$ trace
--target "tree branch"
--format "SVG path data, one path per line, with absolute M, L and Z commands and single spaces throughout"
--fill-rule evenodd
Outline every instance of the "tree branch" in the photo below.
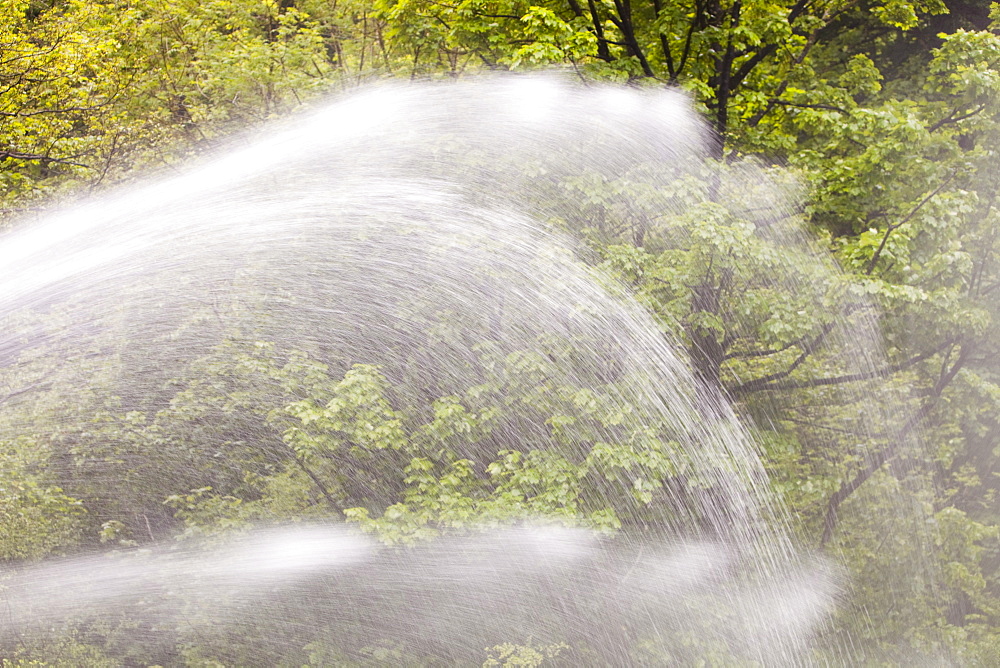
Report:
M 687 32 L 684 45 L 677 69 L 677 77 L 681 75 L 689 58 L 692 44 L 693 35 L 697 27 L 705 27 L 705 17 L 701 3 L 696 2 L 696 14 L 692 19 Z
M 928 128 L 928 132 L 934 132 L 944 126 L 944 125 L 957 123 L 970 118 L 980 113 L 986 109 L 987 104 L 982 104 L 976 109 L 963 115 L 956 117 L 957 109 L 953 110 L 949 115 L 936 122 Z
M 626 47 L 630 53 L 638 59 L 643 72 L 644 76 L 655 79 L 655 75 L 651 67 L 636 38 L 632 18 L 630 0 L 613 0 L 619 17 L 617 20 L 613 15 L 608 18 L 618 27 L 627 43 Z
M 769 356 L 783 352 L 796 345 L 802 341 L 798 340 L 789 343 L 777 349 L 757 350 L 738 353 L 727 353 L 723 359 L 726 360 L 737 358 L 748 358 Z
M 86 168 L 89 168 L 89 165 L 65 159 L 48 156 L 40 154 L 32 154 L 9 150 L 2 150 L 0 153 L 0 160 L 7 159 L 11 159 L 29 161 L 39 161 L 49 163 L 55 163 L 64 164 Z
M 771 102 L 775 105 L 785 106 L 799 108 L 805 108 L 827 110 L 838 112 L 845 115 L 850 115 L 849 111 L 840 107 L 833 105 L 821 103 L 796 103 L 780 100 L 774 100 Z
M 18 396 L 26 394 L 35 390 L 51 387 L 52 383 L 37 383 L 8 393 L 0 398 L 0 405 L 1 405 Z
M 82 112 L 93 111 L 102 108 L 113 100 L 109 98 L 108 102 L 98 105 L 86 106 L 68 107 L 48 109 L 43 109 L 30 112 L 0 112 L 0 117 L 17 118 L 27 118 L 47 114 L 61 114 L 75 112 Z
M 932 396 L 888 441 L 887 445 L 881 450 L 852 478 L 844 482 L 832 496 L 828 502 L 823 523 L 824 527 L 820 542 L 821 548 L 831 539 L 837 523 L 839 507 L 878 470 L 898 453 L 901 444 L 908 436 L 930 412 L 940 398 L 943 391 L 963 366 L 968 356 L 970 348 L 963 346 L 958 358 L 950 369 L 944 370 L 932 390 Z
M 678 73 L 675 67 L 673 56 L 667 37 L 664 31 L 660 31 L 659 38 L 661 49 L 663 53 L 668 72 L 669 81 L 673 84 L 677 82 Z M 658 19 L 662 11 L 662 4 L 661 0 L 652 0 L 654 11 L 654 17 Z
M 598 42 L 598 58 L 606 62 L 611 63 L 613 59 L 608 48 L 608 43 L 604 33 L 603 24 L 597 7 L 596 0 L 588 0 L 588 7 L 590 12 L 595 35 Z
M 937 347 L 914 356 L 895 364 L 889 365 L 879 369 L 840 376 L 815 378 L 802 380 L 795 380 L 783 383 L 772 383 L 776 374 L 744 383 L 728 391 L 733 398 L 738 398 L 750 393 L 760 391 L 778 391 L 810 388 L 835 385 L 887 377 L 893 374 L 906 369 L 941 352 L 949 346 L 954 345 L 954 340 L 950 339 Z M 781 377 L 787 377 L 793 369 L 791 369 Z
M 787 369 L 743 383 L 731 390 L 730 394 L 735 398 L 760 389 L 769 389 L 768 385 L 774 381 L 783 379 L 793 373 L 818 346 L 836 325 L 832 322 L 826 324 L 815 338 L 810 342 L 801 344 L 801 353 Z
M 792 66 L 779 85 L 775 93 L 765 106 L 750 119 L 748 126 L 752 128 L 757 126 L 760 122 L 775 106 L 785 104 L 779 99 L 787 89 L 791 74 L 797 66 L 801 65 L 817 41 L 820 29 L 830 23 L 831 17 L 824 16 L 824 26 L 817 27 L 810 33 L 805 44 L 799 53 L 792 61 Z M 809 0 L 800 0 L 789 12 L 787 21 L 790 26 L 808 7 Z M 809 107 L 809 105 L 797 105 Z
M 303 472 L 305 472 L 312 481 L 323 496 L 324 496 L 331 508 L 337 511 L 341 511 L 342 509 L 322 481 L 305 463 L 304 459 L 289 446 L 285 445 L 293 455 L 293 459 Z
M 751 57 L 742 63 L 740 67 L 731 77 L 731 87 L 736 88 L 740 86 L 745 78 L 749 75 L 751 71 L 765 59 L 774 53 L 777 49 L 777 44 L 768 44 L 758 51 Z
M 953 170 L 951 174 L 929 194 L 922 199 L 900 222 L 888 225 L 888 226 L 877 249 L 870 260 L 864 272 L 865 275 L 871 275 L 887 243 L 888 239 L 892 232 L 911 220 L 919 211 L 926 204 L 950 183 L 956 172 Z

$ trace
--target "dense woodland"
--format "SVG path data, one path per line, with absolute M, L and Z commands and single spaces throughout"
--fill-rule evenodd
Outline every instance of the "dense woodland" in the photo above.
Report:
M 0 196 L 6 228 L 30 225 L 49 207 L 123 186 L 151 174 L 170 174 L 261 127 L 373 80 L 470 78 L 486 72 L 552 69 L 583 82 L 610 81 L 634 87 L 677 87 L 686 92 L 717 136 L 712 157 L 722 171 L 750 163 L 792 192 L 793 212 L 815 245 L 835 258 L 844 275 L 818 277 L 805 262 L 783 285 L 757 283 L 780 262 L 772 245 L 741 218 L 710 192 L 680 194 L 703 223 L 682 248 L 668 246 L 644 218 L 615 219 L 613 201 L 622 191 L 579 182 L 579 221 L 562 221 L 590 250 L 589 260 L 622 283 L 689 348 L 697 375 L 730 399 L 761 445 L 772 488 L 796 519 L 797 541 L 841 556 L 855 580 L 856 606 L 877 607 L 887 571 L 906 577 L 919 564 L 933 574 L 884 615 L 848 632 L 888 656 L 932 656 L 948 664 L 1000 664 L 1000 209 L 1000 6 L 981 0 L 538 0 L 0 0 Z M 370 364 L 335 373 L 313 354 L 230 341 L 204 353 L 168 385 L 160 404 L 143 405 L 91 388 L 102 372 L 86 360 L 18 359 L 15 344 L 0 361 L 0 558 L 12 565 L 95 549 L 203 535 L 263 520 L 303 517 L 348 519 L 390 542 L 408 542 L 475 520 L 550 515 L 612 533 L 636 524 L 671 474 L 639 456 L 612 466 L 646 471 L 632 503 L 621 507 L 588 499 L 587 466 L 509 450 L 474 468 L 455 436 L 474 442 L 495 415 L 473 395 L 438 398 L 419 421 L 399 401 L 384 370 Z M 135 665 L 164 658 L 132 655 L 116 630 L 88 634 L 0 649 L 5 665 Z M 878 311 L 880 347 L 866 371 L 846 370 L 834 344 L 851 346 L 848 311 L 873 307 Z M 85 432 L 16 433 L 9 424 L 68 403 L 89 421 Z M 882 504 L 913 504 L 925 522 L 880 541 Z M 185 451 L 183 475 L 151 473 L 157 454 L 172 447 Z M 858 402 L 883 402 L 884 423 L 852 432 Z M 144 498 L 111 498 L 100 490 L 107 480 L 143 480 Z M 174 656 L 178 665 L 219 665 L 208 652 L 189 646 Z M 225 434 L 262 433 L 266 446 L 250 446 Z M 243 463 L 240 476 L 209 452 Z M 517 374 L 544 373 L 523 360 Z M 540 665 L 542 654 L 509 665 Z

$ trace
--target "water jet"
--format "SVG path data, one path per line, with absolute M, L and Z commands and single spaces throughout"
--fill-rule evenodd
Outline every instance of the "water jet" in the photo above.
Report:
M 643 268 L 637 247 L 677 260 L 662 271 L 701 273 L 745 288 L 746 301 L 774 299 L 773 308 L 825 308 L 827 321 L 849 318 L 862 349 L 879 350 L 871 309 L 836 305 L 839 271 L 800 231 L 787 193 L 755 165 L 716 165 L 709 157 L 709 136 L 678 93 L 578 86 L 552 77 L 500 77 L 445 84 L 384 84 L 346 98 L 183 175 L 86 202 L 0 239 L 0 312 L 4 320 L 2 438 L 32 488 L 19 498 L 22 508 L 45 518 L 49 533 L 21 541 L 25 558 L 63 544 L 67 555 L 7 571 L 3 636 L 38 648 L 61 633 L 123 662 L 186 665 L 212 660 L 228 665 L 472 665 L 507 645 L 571 665 L 652 665 L 695 660 L 793 665 L 863 659 L 836 615 L 851 608 L 851 583 L 836 562 L 803 541 L 770 482 L 753 425 L 766 423 L 768 409 L 718 387 L 719 373 L 732 374 L 744 394 L 763 376 L 752 354 L 721 369 L 712 327 L 722 308 L 711 291 L 678 278 L 660 294 L 632 296 L 627 276 Z M 841 374 L 869 370 L 877 363 L 823 332 L 814 343 Z M 873 434 L 888 421 L 889 399 L 852 419 Z M 701 322 L 688 330 L 668 317 L 675 305 L 694 302 Z M 827 388 L 802 400 L 816 405 L 852 401 Z M 766 327 L 768 319 L 732 311 L 748 327 Z M 734 265 L 716 269 L 711 248 Z M 598 256 L 596 239 L 613 252 Z M 659 299 L 658 318 L 645 307 Z

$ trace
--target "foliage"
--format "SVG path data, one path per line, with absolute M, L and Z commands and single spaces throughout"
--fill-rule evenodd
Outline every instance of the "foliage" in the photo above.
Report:
M 63 493 L 62 489 L 52 483 L 45 470 L 46 453 L 38 444 L 25 436 L 13 442 L 5 442 L 0 450 L 0 558 L 8 561 L 37 559 L 76 541 L 81 526 L 80 517 L 85 511 L 82 502 Z
M 564 66 L 580 77 L 686 89 L 723 140 L 702 173 L 666 180 L 635 171 L 610 180 L 583 170 L 553 185 L 548 196 L 574 202 L 574 210 L 553 224 L 583 239 L 600 269 L 622 283 L 688 348 L 701 380 L 731 398 L 761 444 L 772 487 L 799 520 L 800 539 L 839 554 L 854 577 L 856 595 L 843 623 L 892 599 L 892 611 L 872 627 L 850 629 L 875 648 L 912 647 L 957 661 L 992 665 L 998 652 L 998 460 L 997 237 L 999 9 L 935 0 L 676 2 L 497 2 L 212 0 L 204 2 L 2 0 L 0 15 L 0 195 L 6 213 L 30 210 L 58 195 L 90 191 L 213 149 L 220 138 L 299 109 L 332 89 L 378 74 L 449 76 L 482 70 Z M 374 360 L 338 360 L 234 335 L 170 379 L 142 405 L 119 374 L 128 362 L 13 358 L 1 368 L 5 435 L 0 450 L 0 557 L 15 563 L 104 543 L 122 548 L 169 537 L 191 538 L 281 519 L 345 518 L 391 542 L 409 542 L 476 523 L 507 523 L 530 517 L 605 531 L 634 531 L 650 522 L 689 523 L 678 508 L 654 511 L 668 492 L 699 493 L 698 475 L 668 427 L 634 425 L 613 412 L 626 378 L 602 386 L 560 378 L 544 355 L 479 344 L 480 383 L 414 400 L 398 373 Z M 69 640 L 36 654 L 6 658 L 5 665 L 29 665 L 36 655 L 100 665 L 99 651 Z M 490 648 L 489 665 L 534 665 L 559 649 L 506 645 Z M 518 447 L 500 447 L 495 437 L 519 410 L 533 426 Z M 934 591 L 908 591 L 902 564 L 921 564 Z M 911 527 L 890 511 L 904 498 L 928 521 Z M 66 323 L 54 312 L 46 325 L 10 321 L 10 331 L 57 331 Z M 51 429 L 52 417 L 65 408 L 87 428 Z
M 543 647 L 522 646 L 508 643 L 489 648 L 489 655 L 482 668 L 493 668 L 497 667 L 512 668 L 516 667 L 535 668 L 545 665 L 546 659 L 556 659 L 562 651 L 568 648 L 563 644 L 551 645 Z

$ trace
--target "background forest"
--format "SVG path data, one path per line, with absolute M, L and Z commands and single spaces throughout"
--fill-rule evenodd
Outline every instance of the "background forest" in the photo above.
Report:
M 623 184 L 574 181 L 565 186 L 580 203 L 575 217 L 555 222 L 583 239 L 593 263 L 618 278 L 690 351 L 697 376 L 729 397 L 759 442 L 773 489 L 789 508 L 802 543 L 844 555 L 860 608 L 884 598 L 883 581 L 865 575 L 925 568 L 936 574 L 912 589 L 887 614 L 849 631 L 888 656 L 932 656 L 943 664 L 1000 665 L 1000 201 L 1000 6 L 980 0 L 563 0 L 533 3 L 516 0 L 0 0 L 0 203 L 6 228 L 31 225 L 45 209 L 154 175 L 177 172 L 189 161 L 253 138 L 258 128 L 378 78 L 465 78 L 487 71 L 556 69 L 569 78 L 684 90 L 717 136 L 712 157 L 722 172 L 750 163 L 785 189 L 793 217 L 845 273 L 819 276 L 805 262 L 783 287 L 758 283 L 784 259 L 746 227 L 763 224 L 697 187 L 675 195 L 702 224 L 682 248 L 668 246 L 643 216 L 614 212 Z M 638 521 L 668 476 L 649 461 L 609 459 L 609 466 L 649 473 L 628 509 L 588 501 L 584 468 L 508 450 L 481 472 L 470 469 L 454 435 L 474 441 L 494 418 L 475 396 L 436 398 L 423 425 L 394 400 L 391 377 L 373 365 L 333 373 L 314 355 L 233 341 L 208 351 L 164 387 L 159 405 L 138 405 L 125 396 L 88 391 L 101 373 L 93 360 L 18 359 L 16 344 L 0 360 L 0 558 L 15 565 L 110 544 L 126 547 L 290 517 L 344 517 L 390 542 L 405 542 L 485 519 L 556 515 L 611 533 Z M 115 628 L 0 649 L 5 665 L 140 665 L 163 657 L 133 656 Z M 827 344 L 852 340 L 850 321 L 831 302 L 848 311 L 877 307 L 881 350 L 852 350 L 877 361 L 867 372 L 848 371 Z M 26 434 L 9 426 L 69 403 L 90 422 L 86 431 Z M 882 527 L 882 502 L 919 505 L 924 527 Z M 157 453 L 186 444 L 183 474 L 163 477 L 153 471 Z M 855 428 L 859 402 L 885 402 L 885 423 Z M 142 497 L 104 495 L 108 480 L 141 480 Z M 192 644 L 179 653 L 178 665 L 218 665 Z M 529 359 L 506 374 L 543 373 Z M 266 445 L 249 447 L 238 435 L 260 433 Z M 242 461 L 240 476 L 214 456 L 221 449 L 227 461 Z M 376 465 L 357 450 L 388 452 Z M 858 455 L 859 439 L 873 455 Z

